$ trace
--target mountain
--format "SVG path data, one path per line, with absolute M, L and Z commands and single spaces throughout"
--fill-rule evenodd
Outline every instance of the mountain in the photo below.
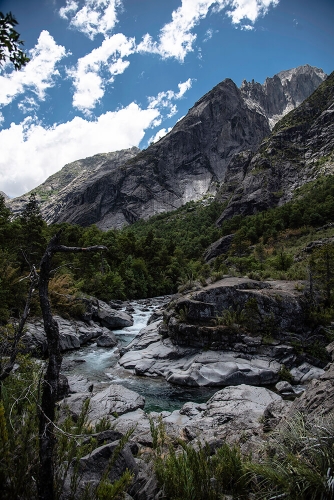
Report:
M 326 77 L 322 70 L 307 65 L 280 73 L 272 78 L 267 78 L 264 84 L 244 81 L 240 90 L 231 79 L 226 79 L 201 98 L 164 138 L 122 163 L 106 158 L 102 165 L 100 155 L 65 166 L 60 173 L 54 175 L 35 191 L 40 194 L 42 202 L 42 212 L 48 223 L 65 221 L 86 226 L 93 223 L 104 230 L 129 224 L 141 218 L 145 219 L 155 214 L 172 210 L 191 200 L 195 201 L 208 194 L 215 195 L 221 186 L 228 182 L 229 190 L 235 180 L 234 171 L 237 166 L 243 169 L 240 174 L 243 180 L 243 171 L 264 138 L 268 136 L 274 123 L 311 94 Z M 76 165 L 86 162 L 90 165 L 84 174 L 80 172 L 75 178 Z M 69 183 L 62 184 L 57 181 L 60 177 L 66 179 L 70 170 L 72 177 Z M 23 204 L 21 199 L 16 206 Z
M 129 149 L 106 153 L 99 154 L 67 164 L 58 172 L 49 177 L 45 182 L 25 195 L 15 198 L 9 203 L 11 210 L 15 213 L 19 212 L 27 201 L 30 194 L 33 192 L 37 195 L 41 203 L 43 213 L 44 213 L 43 206 L 47 206 L 49 199 L 53 200 L 57 198 L 58 192 L 66 204 L 67 199 L 83 185 L 91 180 L 95 180 L 102 176 L 107 172 L 111 172 L 118 167 L 140 152 L 139 148 L 133 147 Z
M 334 174 L 334 71 L 318 88 L 314 93 L 297 108 L 288 114 L 276 124 L 271 135 L 263 141 L 255 154 L 244 152 L 235 156 L 229 166 L 224 183 L 221 187 L 218 197 L 222 200 L 228 200 L 228 205 L 219 219 L 218 223 L 237 214 L 248 215 L 285 203 L 291 199 L 295 190 L 299 187 L 323 174 Z

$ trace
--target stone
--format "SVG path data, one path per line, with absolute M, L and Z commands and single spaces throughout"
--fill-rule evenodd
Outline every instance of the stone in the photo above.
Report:
M 108 334 L 104 334 L 97 339 L 96 343 L 98 347 L 113 347 L 117 345 L 118 341 L 115 335 L 110 332 Z
M 94 424 L 104 418 L 106 418 L 113 422 L 120 416 L 126 413 L 131 412 L 144 407 L 145 403 L 145 399 L 138 394 L 120 385 L 112 384 L 104 390 L 94 393 L 87 392 L 83 393 L 75 393 L 63 400 L 62 405 L 66 405 L 75 419 L 79 417 L 84 402 L 88 399 L 90 400 L 88 414 L 88 420 Z
M 292 368 L 290 372 L 294 382 L 297 383 L 304 383 L 313 379 L 315 379 L 319 378 L 324 374 L 324 370 L 320 368 L 318 368 L 306 362 L 295 368 Z
M 91 452 L 90 454 L 83 457 L 79 460 L 79 474 L 80 480 L 75 495 L 79 496 L 88 488 L 92 489 L 98 485 L 110 463 L 110 460 L 115 449 L 117 448 L 119 441 L 114 442 L 102 445 Z M 108 479 L 112 482 L 118 480 L 124 473 L 127 469 L 136 475 L 138 472 L 138 468 L 130 449 L 129 444 L 125 445 L 118 455 L 117 458 L 108 472 Z M 74 472 L 72 464 L 65 482 L 61 499 L 66 500 L 73 497 L 71 493 L 70 479 Z
M 243 383 L 247 383 L 255 385 L 268 385 L 276 383 L 279 377 L 280 364 L 274 360 L 263 357 L 252 357 L 248 359 L 234 353 L 208 350 L 204 351 L 192 348 L 176 346 L 171 343 L 170 339 L 150 343 L 146 348 L 138 350 L 130 350 L 120 358 L 119 365 L 140 375 L 153 376 L 164 376 L 168 382 L 180 385 L 199 386 L 220 386 Z
M 334 410 L 334 365 L 332 362 L 318 379 L 314 379 L 310 381 L 305 391 L 299 398 L 294 401 L 286 418 L 292 418 L 298 412 L 302 413 L 311 418 L 314 417 L 319 417 L 333 414 Z
M 275 385 L 275 389 L 281 394 L 294 394 L 294 390 L 290 383 L 286 381 L 280 381 Z
M 112 309 L 109 305 L 102 301 L 98 301 L 98 305 L 95 309 L 93 315 L 93 319 L 100 322 L 102 326 L 104 326 L 110 330 L 128 327 L 133 325 L 133 321 L 132 317 L 128 314 L 122 311 Z

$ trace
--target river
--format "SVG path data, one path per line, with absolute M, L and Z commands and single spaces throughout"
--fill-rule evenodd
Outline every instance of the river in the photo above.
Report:
M 144 411 L 171 411 L 181 408 L 185 402 L 191 401 L 200 402 L 206 402 L 218 389 L 210 387 L 196 388 L 172 385 L 161 377 L 140 377 L 130 371 L 116 366 L 119 358 L 118 348 L 108 348 L 98 347 L 94 342 L 76 351 L 70 351 L 64 355 L 64 366 L 62 372 L 65 375 L 77 374 L 87 378 L 97 389 L 113 383 L 120 384 L 144 396 L 146 400 Z M 133 309 L 132 315 L 134 322 L 133 326 L 113 331 L 120 343 L 119 347 L 128 345 L 146 324 L 152 313 L 168 301 L 167 297 L 159 297 L 151 299 L 144 299 L 128 303 Z

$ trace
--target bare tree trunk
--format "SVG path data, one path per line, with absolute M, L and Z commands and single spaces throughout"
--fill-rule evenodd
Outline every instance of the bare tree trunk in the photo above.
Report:
M 53 480 L 54 476 L 53 465 L 53 455 L 55 443 L 55 439 L 53 423 L 54 422 L 59 380 L 59 375 L 62 359 L 60 351 L 60 341 L 58 324 L 52 316 L 51 307 L 48 295 L 48 285 L 50 277 L 52 257 L 56 252 L 82 252 L 89 251 L 106 250 L 106 247 L 100 246 L 95 246 L 86 248 L 74 247 L 68 247 L 59 245 L 60 231 L 50 240 L 40 264 L 39 295 L 48 347 L 48 355 L 49 357 L 47 369 L 44 377 L 42 398 L 39 419 L 39 445 L 40 471 L 38 485 L 39 500 L 54 500 L 54 489 Z

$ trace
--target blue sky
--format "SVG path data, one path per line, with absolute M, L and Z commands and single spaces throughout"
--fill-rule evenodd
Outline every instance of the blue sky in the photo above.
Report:
M 13 12 L 19 23 L 17 27 L 31 60 L 23 70 L 15 72 L 9 63 L 0 68 L 0 189 L 10 196 L 18 196 L 35 187 L 70 161 L 100 153 L 136 146 L 144 148 L 167 132 L 200 97 L 225 78 L 231 78 L 239 87 L 243 79 L 261 82 L 282 70 L 305 64 L 320 67 L 327 73 L 333 72 L 334 27 L 334 0 L 200 0 L 0 0 L 0 12 Z

